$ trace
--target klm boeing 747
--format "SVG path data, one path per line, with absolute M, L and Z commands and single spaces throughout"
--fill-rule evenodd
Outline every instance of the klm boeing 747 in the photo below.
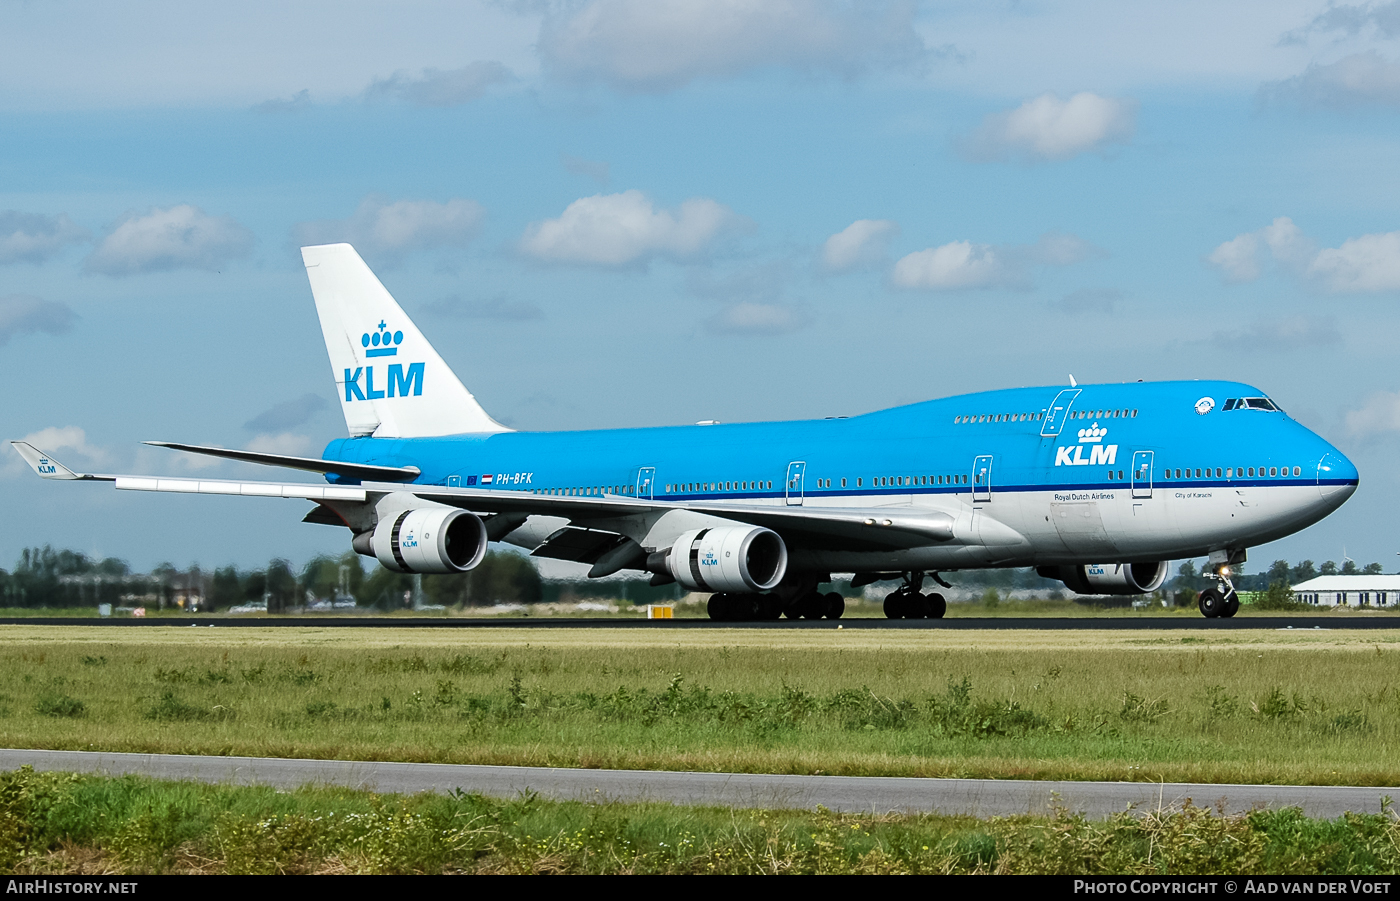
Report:
M 1249 547 L 1297 532 L 1336 510 L 1356 489 L 1359 475 L 1349 459 L 1250 385 L 1215 380 L 1010 389 L 934 400 L 848 418 L 577 432 L 516 433 L 489 417 L 350 245 L 336 244 L 301 249 L 350 437 L 332 441 L 319 459 L 162 442 L 152 445 L 322 474 L 326 483 L 207 480 L 77 473 L 25 442 L 12 443 L 44 479 L 114 481 L 116 489 L 306 499 L 315 503 L 304 521 L 348 527 L 353 549 L 400 573 L 457 573 L 477 566 L 492 541 L 513 544 L 537 556 L 584 563 L 593 579 L 632 569 L 710 596 L 709 615 L 718 620 L 841 617 L 842 596 L 820 591 L 835 573 L 855 573 L 852 586 L 898 580 L 884 607 L 890 618 L 942 618 L 947 607 L 941 594 L 923 591 L 926 578 L 947 587 L 942 574 L 987 567 L 1030 567 L 1082 594 L 1141 594 L 1161 586 L 1171 559 L 1204 556 L 1217 584 L 1199 596 L 1206 617 L 1232 617 L 1240 605 L 1229 575 Z

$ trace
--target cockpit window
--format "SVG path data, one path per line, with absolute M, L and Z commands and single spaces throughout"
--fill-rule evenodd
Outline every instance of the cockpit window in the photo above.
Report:
M 1250 409 L 1277 412 L 1281 412 L 1277 406 L 1269 399 L 1264 397 L 1255 397 L 1251 398 L 1231 398 L 1226 400 L 1222 408 L 1223 412 L 1237 409 Z

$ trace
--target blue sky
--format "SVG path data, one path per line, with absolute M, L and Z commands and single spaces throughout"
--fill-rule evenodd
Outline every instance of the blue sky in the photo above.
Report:
M 1257 566 L 1277 557 L 1395 562 L 1388 523 L 1400 486 L 1392 461 L 1400 433 L 1400 373 L 1392 360 L 1400 280 L 1400 3 L 1176 3 L 1149 10 L 1116 3 L 852 3 L 790 0 L 519 2 L 489 3 L 179 4 L 11 3 L 0 7 L 0 363 L 9 378 L 0 413 L 5 438 L 30 438 L 72 466 L 105 471 L 264 477 L 265 472 L 140 446 L 148 438 L 314 453 L 343 431 L 297 245 L 349 239 L 495 418 L 520 429 L 560 429 L 847 415 L 938 396 L 1023 384 L 1224 377 L 1254 383 L 1358 462 L 1363 487 L 1343 509 L 1315 528 L 1251 554 Z M 344 550 L 342 531 L 299 523 L 302 503 L 122 495 L 105 488 L 40 484 L 15 457 L 0 466 L 9 515 L 0 520 L 0 567 L 45 541 L 131 561 L 249 565 Z

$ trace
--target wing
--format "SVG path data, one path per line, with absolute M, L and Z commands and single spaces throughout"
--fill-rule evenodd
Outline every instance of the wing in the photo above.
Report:
M 560 517 L 587 530 L 610 532 L 606 525 L 589 526 L 625 517 L 687 511 L 771 529 L 792 544 L 819 549 L 898 550 L 955 540 L 953 515 L 943 512 L 894 512 L 889 508 L 868 508 L 672 502 L 616 495 L 577 497 L 542 495 L 519 491 L 366 481 L 358 486 L 79 473 L 23 441 L 10 442 L 36 473 L 45 479 L 109 481 L 116 489 L 233 496 L 299 498 L 320 502 L 343 515 L 347 506 L 372 505 L 387 494 L 410 494 L 421 499 L 496 517 L 499 524 L 522 523 L 531 515 Z M 280 456 L 202 447 L 197 452 L 262 463 L 310 468 L 302 463 L 330 463 L 295 457 L 296 464 L 273 462 Z M 410 468 L 364 467 L 391 471 L 397 479 L 406 476 Z M 334 522 L 329 516 L 313 516 L 312 522 Z M 601 554 L 608 549 L 607 542 L 597 542 Z M 194 447 L 160 443 L 180 450 Z

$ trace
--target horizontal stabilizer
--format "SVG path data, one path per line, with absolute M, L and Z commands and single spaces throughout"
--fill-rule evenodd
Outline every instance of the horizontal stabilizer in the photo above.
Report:
M 393 482 L 405 482 L 415 480 L 422 472 L 416 466 L 391 467 L 249 451 L 148 440 L 145 444 L 246 462 L 332 474 L 354 479 Z

